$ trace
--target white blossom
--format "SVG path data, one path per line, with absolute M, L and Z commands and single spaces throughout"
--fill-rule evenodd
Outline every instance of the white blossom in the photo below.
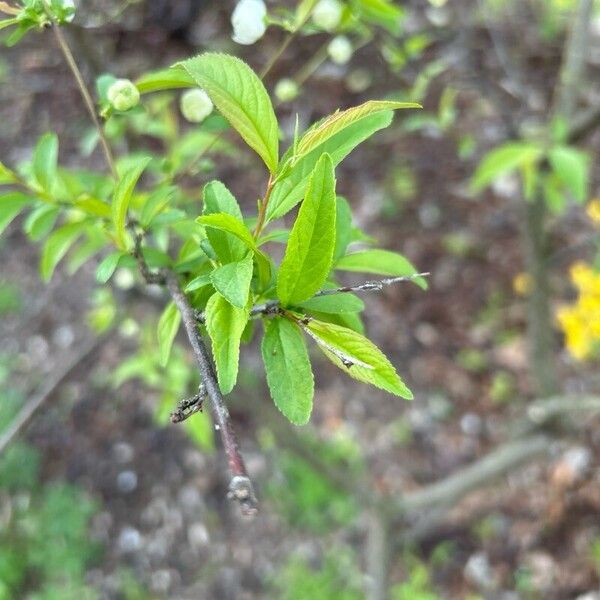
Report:
M 107 98 L 114 108 L 119 111 L 126 111 L 136 106 L 140 100 L 140 94 L 136 86 L 128 79 L 117 79 L 109 88 L 107 92 Z
M 61 17 L 61 22 L 72 22 L 74 18 L 75 14 L 75 4 L 74 0 L 61 0 L 58 4 L 62 12 Z
M 276 97 L 282 102 L 287 102 L 293 100 L 297 96 L 299 91 L 298 86 L 294 80 L 288 78 L 284 78 L 279 80 L 275 86 L 274 92 Z
M 265 21 L 267 11 L 266 6 L 263 0 L 240 0 L 233 11 L 231 18 L 231 22 L 233 29 L 233 34 L 232 39 L 237 43 L 244 45 L 249 45 L 253 44 L 263 36 L 267 27 Z
M 349 39 L 345 36 L 340 35 L 332 39 L 327 48 L 328 53 L 332 61 L 338 64 L 346 64 L 350 59 L 352 57 L 353 49 L 352 45 Z
M 180 101 L 180 110 L 186 120 L 193 123 L 200 123 L 213 112 L 213 104 L 209 96 L 203 89 L 196 88 L 188 90 L 182 94 Z
M 316 5 L 312 13 L 312 18 L 315 24 L 326 31 L 330 32 L 335 30 L 340 23 L 343 9 L 343 5 L 337 0 L 320 0 Z

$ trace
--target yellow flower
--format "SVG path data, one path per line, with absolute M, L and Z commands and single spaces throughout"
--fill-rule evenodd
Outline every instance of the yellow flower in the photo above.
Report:
M 521 272 L 516 275 L 513 279 L 512 283 L 513 289 L 516 294 L 520 296 L 526 296 L 531 293 L 532 285 L 531 277 L 527 273 Z
M 588 216 L 596 225 L 600 225 L 600 198 L 595 198 L 589 202 L 586 208 L 586 212 Z
M 557 321 L 565 336 L 565 344 L 570 354 L 577 360 L 581 361 L 597 355 L 600 348 L 600 274 L 587 264 L 582 262 L 577 262 L 570 268 L 570 276 L 573 283 L 578 289 L 579 293 L 577 301 L 573 304 L 560 307 L 557 312 Z

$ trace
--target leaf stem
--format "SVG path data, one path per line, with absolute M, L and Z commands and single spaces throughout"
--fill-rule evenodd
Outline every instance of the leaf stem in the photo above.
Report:
M 271 193 L 273 188 L 274 182 L 273 175 L 271 174 L 268 179 L 267 186 L 264 197 L 264 199 L 260 202 L 258 218 L 256 226 L 253 235 L 255 239 L 258 239 L 265 225 L 266 213 L 267 208 Z

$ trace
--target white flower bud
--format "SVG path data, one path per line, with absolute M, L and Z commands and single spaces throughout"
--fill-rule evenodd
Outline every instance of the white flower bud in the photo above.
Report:
M 213 104 L 209 96 L 203 89 L 196 88 L 185 91 L 180 98 L 180 109 L 182 114 L 187 121 L 194 123 L 200 123 L 213 112 Z
M 346 64 L 350 59 L 352 57 L 353 49 L 352 45 L 349 39 L 345 36 L 340 35 L 332 39 L 327 48 L 328 54 L 332 61 L 337 64 Z
M 312 13 L 313 22 L 319 27 L 329 32 L 334 31 L 340 23 L 343 9 L 343 5 L 337 0 L 320 0 L 315 7 Z
M 136 106 L 140 100 L 140 94 L 136 86 L 129 79 L 118 79 L 108 88 L 107 97 L 112 106 L 119 111 L 126 111 Z
M 288 102 L 296 98 L 299 92 L 298 86 L 294 80 L 288 78 L 284 78 L 278 81 L 274 89 L 275 96 L 282 102 Z
M 267 27 L 265 21 L 267 11 L 266 6 L 263 0 L 240 0 L 233 11 L 231 18 L 231 22 L 233 29 L 233 34 L 232 39 L 237 43 L 244 45 L 249 45 L 253 44 L 263 36 Z
M 62 8 L 64 12 L 64 16 L 63 18 L 65 22 L 72 22 L 74 18 L 75 14 L 75 5 L 74 0 L 61 0 Z

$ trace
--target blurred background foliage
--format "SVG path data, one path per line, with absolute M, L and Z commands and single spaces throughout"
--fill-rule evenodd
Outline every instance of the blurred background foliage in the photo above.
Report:
M 550 460 L 537 461 L 508 475 L 493 491 L 479 490 L 455 505 L 401 523 L 383 510 L 374 519 L 369 497 L 399 498 L 453 473 L 511 437 L 513 426 L 532 399 L 566 393 L 597 395 L 600 351 L 600 175 L 597 168 L 600 49 L 600 4 L 583 0 L 348 0 L 331 32 L 309 19 L 279 56 L 279 52 L 304 3 L 267 1 L 269 27 L 264 37 L 249 48 L 233 44 L 229 21 L 235 2 L 81 0 L 68 33 L 105 117 L 105 133 L 117 152 L 143 148 L 155 155 L 150 167 L 183 212 L 198 210 L 200 186 L 218 175 L 252 208 L 263 183 L 249 154 L 242 150 L 217 113 L 195 126 L 181 118 L 178 93 L 156 94 L 125 114 L 109 111 L 105 89 L 117 75 L 132 78 L 206 49 L 238 54 L 259 71 L 276 58 L 265 84 L 276 96 L 284 137 L 291 139 L 297 115 L 301 126 L 333 110 L 373 97 L 422 102 L 424 110 L 404 115 L 343 165 L 344 193 L 355 210 L 355 240 L 367 245 L 372 238 L 407 255 L 433 278 L 427 295 L 403 289 L 368 298 L 366 318 L 378 342 L 402 365 L 417 396 L 412 406 L 404 407 L 383 395 L 344 383 L 322 363 L 314 423 L 302 430 L 289 429 L 264 403 L 265 384 L 257 375 L 258 353 L 252 345 L 240 373 L 242 388 L 230 401 L 250 469 L 259 483 L 262 511 L 255 523 L 244 523 L 224 501 L 224 484 L 210 415 L 201 411 L 177 429 L 168 418 L 178 401 L 195 393 L 200 382 L 185 344 L 177 344 L 163 367 L 155 329 L 160 291 L 144 289 L 134 261 L 119 257 L 109 274 L 93 227 L 68 251 L 48 289 L 37 282 L 39 254 L 26 240 L 42 245 L 56 225 L 56 210 L 42 205 L 13 220 L 2 213 L 0 247 L 0 433 L 7 431 L 21 407 L 92 331 L 104 342 L 58 387 L 26 433 L 0 454 L 0 599 L 237 598 L 311 599 L 562 598 L 597 599 L 600 573 L 600 498 L 598 421 L 581 417 L 563 441 L 552 445 Z M 45 31 L 35 32 L 13 48 L 14 35 L 6 29 L 0 63 L 0 158 L 6 163 L 30 166 L 40 134 L 57 129 L 61 140 L 61 166 L 70 185 L 106 185 L 86 169 L 101 165 L 96 131 L 90 127 L 67 72 Z M 572 86 L 563 58 L 570 44 L 580 42 L 583 66 Z M 151 264 L 160 267 L 169 246 L 168 225 L 177 215 L 161 215 L 165 226 Z M 569 35 L 587 3 L 586 37 Z M 159 215 L 160 193 L 152 204 Z

